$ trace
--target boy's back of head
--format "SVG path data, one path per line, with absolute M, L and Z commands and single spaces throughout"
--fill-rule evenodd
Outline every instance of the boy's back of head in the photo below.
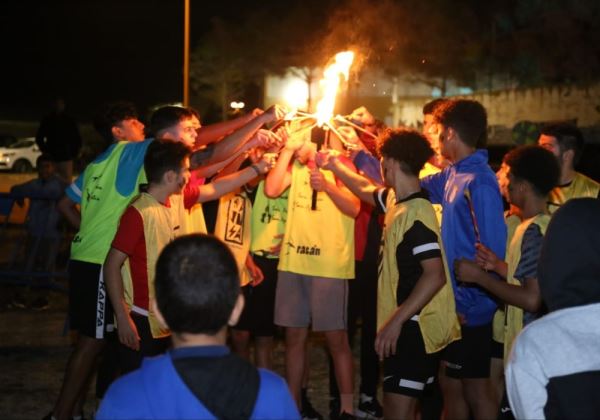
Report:
M 430 145 L 425 136 L 418 132 L 413 130 L 401 128 L 389 129 L 380 137 L 378 147 L 379 154 L 384 157 L 388 157 L 393 159 L 400 163 L 400 167 L 404 173 L 417 176 L 425 163 L 434 153 Z
M 463 143 L 472 148 L 485 146 L 487 138 L 487 113 L 484 107 L 478 101 L 463 99 L 449 99 L 440 104 L 434 111 L 434 119 L 445 127 L 450 127 L 455 130 Z
M 157 261 L 155 283 L 157 306 L 169 328 L 175 333 L 215 335 L 227 325 L 240 292 L 240 286 L 237 265 L 233 256 L 227 246 L 215 237 L 201 234 L 196 234 L 180 237 L 165 247 Z

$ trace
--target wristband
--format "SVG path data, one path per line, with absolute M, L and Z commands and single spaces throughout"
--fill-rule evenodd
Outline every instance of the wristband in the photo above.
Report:
M 251 168 L 255 171 L 257 176 L 261 176 L 262 174 L 259 168 L 256 164 L 252 164 L 251 166 L 250 164 L 250 169 Z

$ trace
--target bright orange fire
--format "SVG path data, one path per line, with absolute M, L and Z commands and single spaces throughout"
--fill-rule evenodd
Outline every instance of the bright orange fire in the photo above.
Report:
M 332 118 L 335 105 L 336 96 L 340 83 L 340 75 L 347 81 L 349 76 L 349 70 L 354 58 L 354 53 L 351 51 L 336 53 L 333 63 L 325 69 L 323 78 L 320 82 L 323 90 L 323 96 L 317 105 L 316 112 L 318 126 L 321 126 Z

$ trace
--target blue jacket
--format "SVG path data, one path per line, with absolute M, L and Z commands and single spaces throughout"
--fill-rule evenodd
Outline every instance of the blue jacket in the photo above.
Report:
M 421 180 L 421 185 L 429 191 L 431 202 L 442 204 L 442 219 L 441 234 L 445 249 L 455 295 L 457 311 L 466 317 L 467 326 L 483 325 L 491 322 L 497 305 L 489 295 L 480 288 L 456 283 L 453 264 L 459 258 L 474 259 L 477 239 L 475 225 L 479 228 L 479 241 L 494 252 L 499 258 L 504 259 L 505 255 L 507 231 L 503 216 L 503 205 L 496 177 L 488 164 L 488 155 L 486 150 L 477 150 L 475 153 L 448 167 L 438 174 L 432 175 Z M 475 217 L 473 218 L 466 195 L 470 195 Z
M 206 409 L 181 379 L 172 362 L 173 352 L 192 350 L 199 358 L 198 353 L 208 356 L 227 353 L 228 349 L 223 346 L 208 346 L 173 350 L 165 355 L 144 359 L 141 368 L 116 380 L 108 390 L 96 415 L 96 420 L 121 419 L 215 419 L 214 415 Z M 260 379 L 260 387 L 252 418 L 265 419 L 299 419 L 299 413 L 283 379 L 270 371 L 259 369 Z

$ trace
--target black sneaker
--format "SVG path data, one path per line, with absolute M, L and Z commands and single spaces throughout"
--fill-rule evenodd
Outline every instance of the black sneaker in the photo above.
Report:
M 376 398 L 361 393 L 359 398 L 359 402 L 358 407 L 356 411 L 356 417 L 366 419 L 381 419 L 383 416 L 383 411 L 382 407 Z
M 357 417 L 344 411 L 338 417 L 339 420 L 353 420 L 357 418 Z
M 323 416 L 315 409 L 308 398 L 307 390 L 303 388 L 301 392 L 301 416 L 303 420 L 323 420 Z

